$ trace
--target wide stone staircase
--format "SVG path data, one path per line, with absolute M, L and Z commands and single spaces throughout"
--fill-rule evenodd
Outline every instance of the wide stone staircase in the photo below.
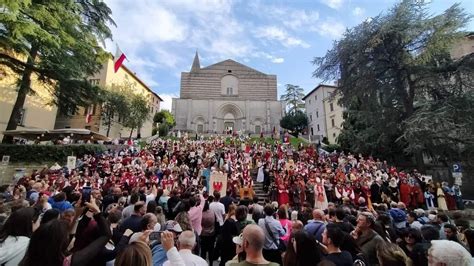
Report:
M 264 192 L 263 187 L 263 183 L 259 183 L 255 181 L 254 181 L 253 185 L 253 189 L 256 196 L 258 196 L 259 202 L 259 204 L 263 205 L 264 201 L 267 197 L 267 193 Z

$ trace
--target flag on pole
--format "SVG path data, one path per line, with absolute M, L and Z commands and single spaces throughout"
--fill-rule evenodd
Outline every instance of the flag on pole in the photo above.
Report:
M 125 54 L 121 51 L 118 45 L 116 47 L 116 53 L 114 59 L 114 72 L 116 73 L 123 63 L 123 62 L 126 58 Z
M 86 119 L 85 118 L 86 124 L 89 124 L 91 122 L 93 111 L 93 106 L 89 106 L 87 110 Z

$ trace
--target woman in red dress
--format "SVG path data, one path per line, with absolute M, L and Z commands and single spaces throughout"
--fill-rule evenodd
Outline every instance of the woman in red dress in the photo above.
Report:
M 288 188 L 287 182 L 283 181 L 284 180 L 279 180 L 277 188 L 278 188 L 278 200 L 279 206 L 284 205 L 282 204 L 287 204 L 289 203 L 289 199 Z

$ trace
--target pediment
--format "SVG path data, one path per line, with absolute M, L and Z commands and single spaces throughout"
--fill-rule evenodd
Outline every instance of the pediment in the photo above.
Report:
M 206 67 L 199 70 L 235 70 L 252 72 L 256 74 L 264 75 L 268 75 L 245 65 L 235 61 L 231 59 L 227 59 L 227 60 L 222 61 Z

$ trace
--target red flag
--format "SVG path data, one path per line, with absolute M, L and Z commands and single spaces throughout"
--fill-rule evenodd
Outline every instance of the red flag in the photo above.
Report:
M 89 124 L 91 122 L 93 111 L 93 106 L 89 106 L 88 109 L 85 121 L 86 121 L 86 124 Z
M 117 45 L 117 49 L 116 52 L 114 59 L 114 72 L 116 73 L 123 63 L 123 62 L 126 58 L 125 54 L 123 53 Z

